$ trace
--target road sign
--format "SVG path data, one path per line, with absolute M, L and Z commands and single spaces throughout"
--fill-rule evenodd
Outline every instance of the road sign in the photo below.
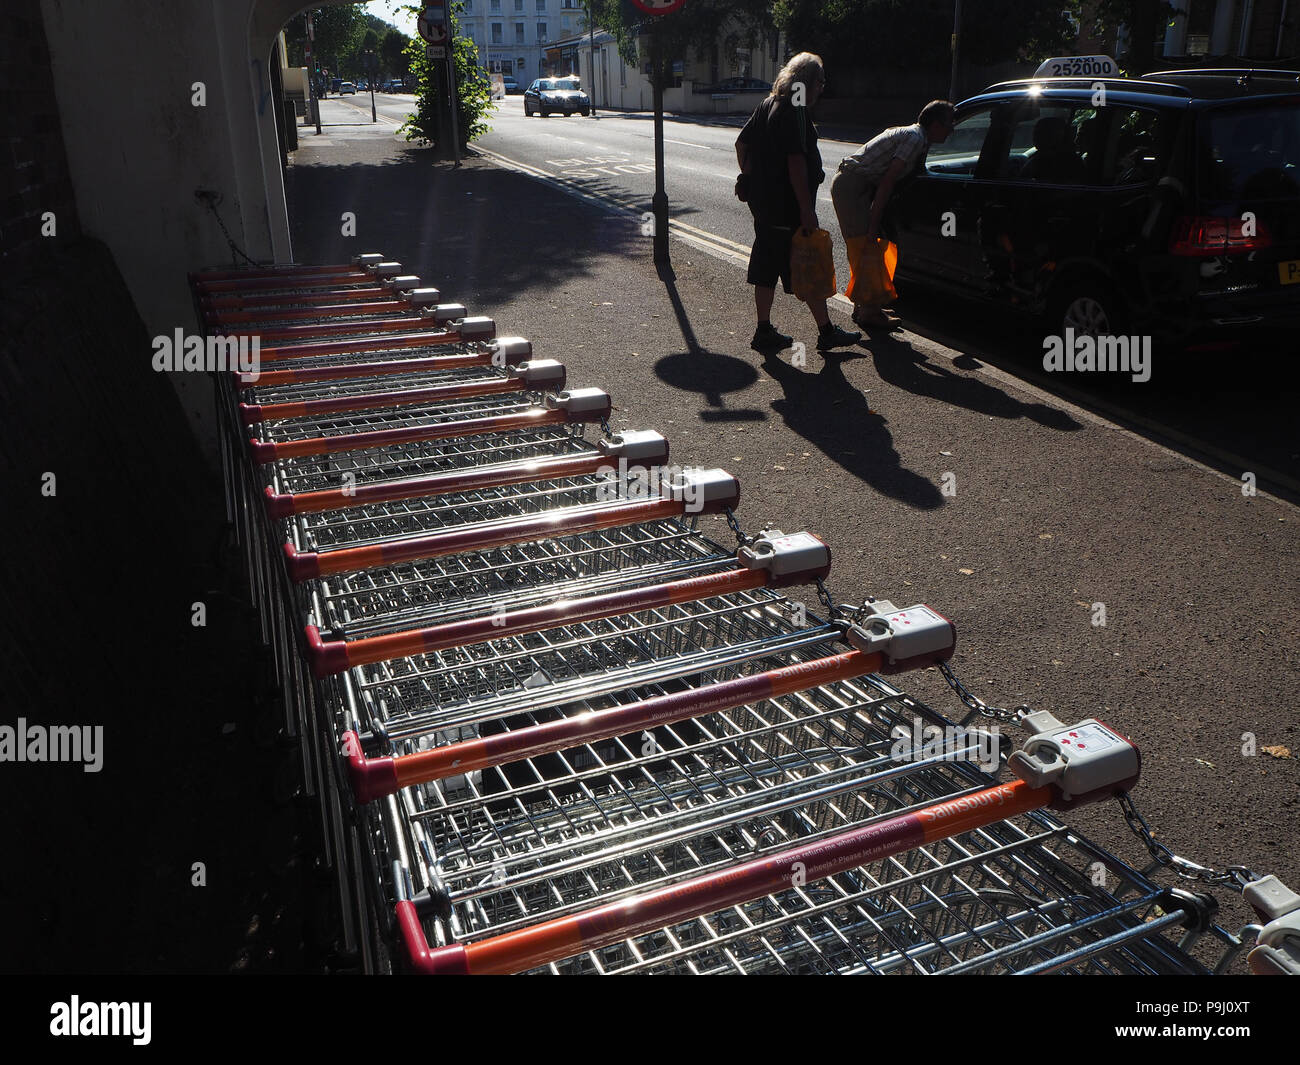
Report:
M 445 5 L 439 1 L 426 4 L 417 20 L 417 30 L 421 37 L 431 45 L 445 45 L 449 35 Z
M 438 45 L 430 44 L 426 46 L 426 57 L 431 60 L 445 60 L 447 57 L 447 49 L 445 45 Z
M 633 5 L 644 13 L 655 16 L 668 14 L 678 10 L 684 6 L 686 0 L 632 0 Z

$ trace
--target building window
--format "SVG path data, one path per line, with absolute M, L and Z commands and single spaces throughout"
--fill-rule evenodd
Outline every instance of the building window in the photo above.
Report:
M 521 22 L 514 23 L 515 43 L 521 45 L 525 43 L 525 33 L 524 24 Z
M 540 44 L 548 42 L 548 28 L 546 22 L 537 22 L 537 42 Z
M 571 29 L 571 18 L 567 15 L 563 15 L 561 22 L 563 31 L 567 31 Z
M 501 0 L 490 0 L 490 9 L 491 13 L 497 14 L 501 13 Z
M 539 13 L 545 13 L 547 9 L 547 0 L 536 0 L 536 11 Z
M 518 13 L 522 13 L 524 9 L 524 0 L 514 0 L 514 10 Z
M 491 26 L 491 44 L 503 44 L 503 28 L 501 23 L 493 23 Z

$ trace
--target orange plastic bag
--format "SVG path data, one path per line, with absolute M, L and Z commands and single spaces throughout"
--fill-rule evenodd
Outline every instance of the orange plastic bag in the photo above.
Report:
M 830 233 L 819 228 L 806 237 L 800 228 L 793 235 L 791 249 L 791 287 L 794 295 L 800 300 L 809 301 L 828 299 L 836 293 L 837 289 Z
M 844 294 L 858 306 L 884 307 L 898 298 L 892 282 L 898 261 L 898 250 L 895 243 L 881 239 L 870 241 L 865 237 L 848 238 L 846 242 L 850 266 L 850 281 Z

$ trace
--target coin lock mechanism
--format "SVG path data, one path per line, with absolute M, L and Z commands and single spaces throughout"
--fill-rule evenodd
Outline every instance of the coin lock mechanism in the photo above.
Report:
M 1130 790 L 1140 776 L 1141 759 L 1139 750 L 1127 737 L 1102 721 L 1092 718 L 1068 726 L 1045 710 L 1025 715 L 1018 723 L 1033 735 L 1008 760 L 1008 767 L 1032 787 L 1052 786 L 1057 796 L 1051 808 L 1061 810 Z

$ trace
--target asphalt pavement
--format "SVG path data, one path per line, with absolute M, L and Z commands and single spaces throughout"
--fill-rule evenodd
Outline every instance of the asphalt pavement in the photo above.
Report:
M 835 552 L 830 587 L 837 598 L 877 597 L 930 604 L 958 623 L 955 670 L 980 697 L 998 706 L 1029 704 L 1070 721 L 1098 715 L 1134 739 L 1143 751 L 1143 778 L 1133 797 L 1161 840 L 1177 853 L 1215 867 L 1237 862 L 1300 886 L 1296 825 L 1299 741 L 1296 724 L 1300 522 L 1296 507 L 1208 467 L 957 350 L 911 332 L 870 338 L 843 358 L 824 361 L 814 352 L 815 329 L 805 307 L 779 294 L 772 321 L 807 347 L 807 362 L 752 353 L 753 299 L 736 260 L 674 239 L 671 274 L 657 272 L 640 218 L 479 156 L 454 167 L 380 129 L 331 125 L 321 139 L 305 127 L 287 178 L 296 259 L 332 263 L 364 251 L 380 250 L 506 332 L 528 336 L 538 354 L 566 362 L 571 386 L 604 386 L 615 398 L 614 428 L 657 428 L 670 438 L 674 463 L 723 466 L 742 480 L 739 520 L 750 532 L 767 523 L 817 533 Z M 1135 866 L 1148 858 L 1110 802 L 1069 813 L 1068 823 Z M 935 670 L 904 677 L 909 692 L 955 718 L 961 707 Z M 1254 918 L 1230 891 L 1219 889 L 1223 925 L 1233 931 Z M 357 212 L 357 237 L 340 235 L 343 211 Z M 723 542 L 731 535 L 719 520 L 707 531 Z M 1276 416 L 1260 390 L 1257 417 Z

